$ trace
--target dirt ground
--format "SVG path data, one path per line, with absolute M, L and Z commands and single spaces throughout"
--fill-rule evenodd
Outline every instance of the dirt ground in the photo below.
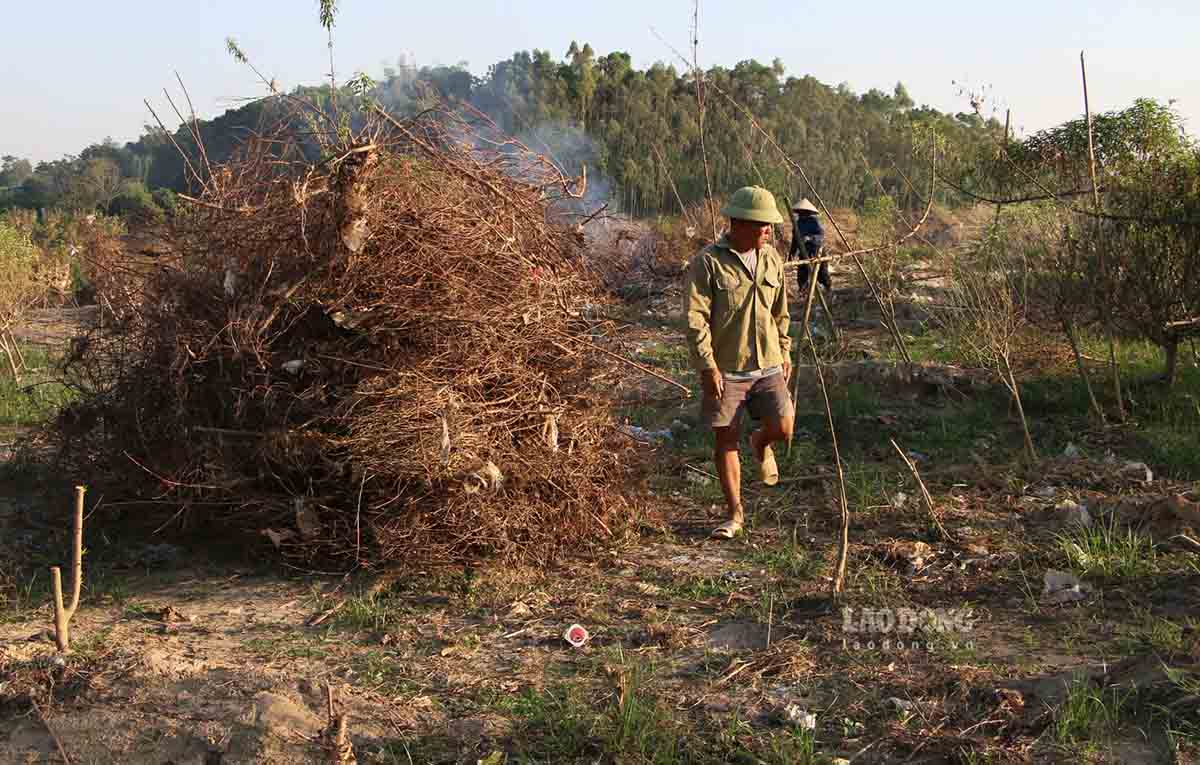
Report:
M 71 489 L 42 472 L 19 470 L 9 449 L 0 498 L 0 762 L 145 763 L 326 763 L 329 690 L 362 763 L 981 762 L 1197 762 L 1200 744 L 1200 555 L 1186 544 L 1200 529 L 1200 494 L 1190 481 L 1164 480 L 1128 464 L 1141 457 L 1136 437 L 1046 416 L 1036 435 L 1047 457 L 1031 466 L 1016 461 L 1020 440 L 1001 394 L 985 380 L 936 365 L 903 379 L 881 372 L 886 340 L 849 275 L 839 271 L 838 323 L 844 336 L 833 396 L 852 516 L 847 584 L 839 600 L 829 598 L 839 516 L 828 431 L 805 369 L 793 448 L 779 457 L 784 480 L 775 489 L 760 486 L 753 465 L 743 471 L 750 522 L 746 535 L 730 543 L 709 539 L 721 497 L 693 400 L 656 381 L 630 378 L 627 420 L 661 465 L 650 487 L 665 521 L 603 554 L 570 557 L 551 569 L 492 567 L 399 572 L 382 577 L 293 570 L 227 544 L 117 538 L 88 527 L 82 605 L 72 624 L 74 650 L 62 657 L 54 647 L 46 566 L 65 562 Z M 690 385 L 674 293 L 650 295 L 624 314 L 620 351 Z M 937 524 L 888 438 L 903 444 L 927 483 Z M 1080 586 L 1048 592 L 1047 571 L 1075 575 Z M 574 623 L 589 633 L 579 648 L 563 639 Z M 54 334 L 33 326 L 26 337 Z

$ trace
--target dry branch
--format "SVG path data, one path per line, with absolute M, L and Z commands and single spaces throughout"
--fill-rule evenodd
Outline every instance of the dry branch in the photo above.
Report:
M 329 765 L 357 765 L 357 760 L 348 733 L 348 716 L 344 713 L 336 714 L 335 694 L 332 685 L 327 682 L 326 686 L 327 700 L 327 724 L 325 735 Z
M 274 132 L 253 135 L 229 161 L 218 167 L 171 228 L 174 264 L 126 279 L 115 265 L 98 297 L 119 319 L 79 345 L 67 360 L 67 373 L 83 393 L 58 421 L 55 435 L 65 464 L 104 478 L 106 495 L 123 504 L 140 497 L 145 513 L 122 513 L 121 520 L 166 529 L 183 521 L 249 537 L 294 562 L 340 559 L 358 567 L 390 562 L 423 565 L 488 557 L 545 561 L 565 550 L 609 538 L 626 522 L 636 522 L 643 505 L 636 492 L 645 468 L 638 449 L 617 434 L 611 407 L 617 362 L 687 391 L 685 386 L 615 353 L 585 311 L 608 301 L 585 263 L 582 236 L 554 203 L 578 195 L 583 184 L 478 119 L 441 107 L 409 121 L 366 107 L 360 129 L 315 153 L 293 119 L 279 118 Z M 315 110 L 305 107 L 302 118 L 319 122 L 324 141 L 340 133 Z M 553 446 L 544 434 L 548 420 L 557 426 Z M 443 457 L 443 420 L 450 445 Z M 299 514 L 292 501 L 307 497 Z
M 915 464 L 899 446 L 894 439 L 890 439 L 891 444 L 909 469 L 917 483 L 926 508 L 932 521 L 944 540 L 953 541 L 951 536 L 944 527 L 937 513 L 931 496 Z

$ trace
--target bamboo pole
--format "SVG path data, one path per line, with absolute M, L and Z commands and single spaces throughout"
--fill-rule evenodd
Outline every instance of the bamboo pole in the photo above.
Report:
M 1011 109 L 1006 109 L 1006 117 L 1004 139 L 1004 145 L 1006 153 L 1010 137 L 1011 113 Z M 1003 202 L 999 200 L 996 204 L 996 212 L 993 227 L 998 228 L 999 223 L 1003 206 Z M 1001 188 L 1001 193 L 1005 190 Z
M 837 600 L 843 592 L 848 556 L 849 511 L 844 472 L 831 406 L 823 373 L 823 366 L 817 353 L 811 332 L 806 332 L 823 399 L 833 447 L 839 487 L 840 527 L 838 552 L 835 571 L 831 586 L 831 595 Z
M 1105 261 L 1103 249 L 1099 244 L 1100 223 L 1097 217 L 1096 226 L 1096 235 L 1101 271 L 1105 278 L 1105 301 L 1109 310 L 1105 310 L 1105 326 L 1109 346 L 1113 388 L 1116 399 L 1119 420 L 1124 421 L 1126 416 L 1121 388 L 1120 374 L 1115 349 L 1115 341 L 1112 327 L 1111 314 L 1112 297 L 1109 270 Z M 1088 137 L 1089 171 L 1092 188 L 1094 211 L 1098 216 L 1101 211 L 1101 207 L 1096 174 L 1092 115 L 1090 109 L 1086 71 L 1085 54 L 1081 51 L 1080 57 L 1082 81 Z
M 693 58 L 692 67 L 695 80 L 698 115 L 699 140 L 705 176 L 706 188 L 706 201 L 710 216 L 712 227 L 712 241 L 716 242 L 719 234 L 717 210 L 713 198 L 710 168 L 707 156 L 705 138 L 705 102 L 703 90 L 704 75 L 698 64 L 699 30 L 699 0 L 694 0 L 693 7 L 693 21 L 691 36 Z

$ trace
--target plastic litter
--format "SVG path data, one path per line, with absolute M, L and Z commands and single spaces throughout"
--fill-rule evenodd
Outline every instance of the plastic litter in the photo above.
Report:
M 788 704 L 783 709 L 783 718 L 789 723 L 803 730 L 814 730 L 816 726 L 816 715 L 795 704 Z
M 1069 572 L 1054 570 L 1047 570 L 1044 576 L 1043 600 L 1048 603 L 1060 604 L 1084 600 L 1092 588 Z
M 654 442 L 669 441 L 673 440 L 673 434 L 670 429 L 653 431 L 642 428 L 638 426 L 627 425 L 620 428 L 621 432 L 637 440 L 645 442 Z
M 1121 476 L 1128 479 L 1142 481 L 1146 483 L 1151 483 L 1154 479 L 1154 475 L 1151 469 L 1145 463 L 1139 462 L 1126 462 L 1121 471 Z
M 1058 516 L 1058 520 L 1064 525 L 1077 525 L 1085 527 L 1091 527 L 1093 522 L 1090 514 L 1086 508 L 1073 501 L 1068 499 L 1058 503 L 1055 507 Z
M 582 626 L 578 624 L 572 624 L 564 633 L 563 638 L 574 647 L 578 648 L 585 644 L 590 638 L 588 631 Z

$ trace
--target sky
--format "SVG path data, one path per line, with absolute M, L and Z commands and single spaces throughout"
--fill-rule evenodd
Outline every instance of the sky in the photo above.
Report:
M 751 57 L 767 64 L 779 57 L 792 77 L 810 75 L 832 86 L 845 82 L 856 92 L 891 88 L 901 80 L 917 103 L 952 112 L 971 110 L 966 90 L 986 92 L 985 116 L 1011 109 L 1014 128 L 1024 135 L 1082 115 L 1079 54 L 1086 51 L 1091 107 L 1096 112 L 1125 108 L 1140 96 L 1172 101 L 1193 135 L 1200 135 L 1200 3 L 1195 0 L 1009 0 L 1003 3 L 939 0 L 823 2 L 792 0 L 701 0 L 700 64 L 730 66 Z M 325 33 L 317 21 L 317 0 L 200 0 L 186 4 L 145 0 L 99 3 L 88 0 L 2 1 L 5 33 L 0 53 L 0 156 L 10 154 L 36 161 L 56 159 L 109 137 L 119 142 L 135 140 L 152 120 L 145 99 L 172 129 L 178 124 L 163 89 L 185 108 L 177 72 L 201 118 L 208 118 L 266 92 L 255 75 L 225 52 L 225 38 L 234 37 L 259 69 L 287 89 L 328 78 L 329 62 Z M 627 51 L 640 69 L 659 61 L 683 66 L 671 49 L 687 50 L 692 0 L 535 0 L 431 2 L 392 0 L 341 0 L 334 36 L 335 70 L 341 80 L 360 70 L 377 77 L 401 55 L 421 66 L 465 62 L 475 75 L 518 50 L 546 49 L 561 60 L 572 41 L 588 42 L 600 56 L 614 50 Z

